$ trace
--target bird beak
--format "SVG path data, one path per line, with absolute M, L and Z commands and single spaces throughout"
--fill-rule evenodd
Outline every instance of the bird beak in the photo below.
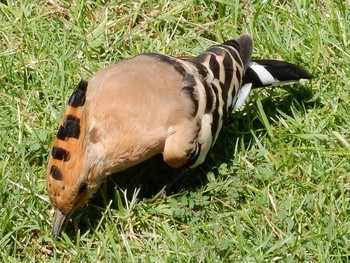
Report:
M 54 218 L 53 225 L 52 234 L 54 239 L 57 240 L 58 237 L 65 225 L 68 221 L 71 213 L 67 214 L 63 214 L 60 210 L 56 209 L 54 214 Z

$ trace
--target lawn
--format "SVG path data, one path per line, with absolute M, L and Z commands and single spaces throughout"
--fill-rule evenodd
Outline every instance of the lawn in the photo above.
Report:
M 350 97 L 349 93 L 350 71 L 350 4 L 348 0 L 238 1 L 229 0 L 141 1 L 62 1 L 58 0 L 38 1 L 0 1 L 0 252 L 2 262 L 291 262 L 350 262 Z M 181 56 L 196 55 L 211 45 L 233 38 L 242 33 L 249 33 L 255 41 L 254 58 L 282 59 L 302 66 L 315 75 L 313 80 L 305 83 L 253 91 L 248 102 L 239 110 L 232 113 L 215 146 L 202 166 L 188 173 L 187 177 L 171 193 L 165 194 L 162 188 L 175 172 L 164 165 L 158 157 L 121 174 L 110 177 L 89 204 L 75 213 L 66 230 L 57 241 L 52 240 L 51 232 L 53 213 L 46 192 L 46 168 L 48 153 L 69 96 L 81 78 L 88 79 L 99 69 L 118 60 L 149 51 Z

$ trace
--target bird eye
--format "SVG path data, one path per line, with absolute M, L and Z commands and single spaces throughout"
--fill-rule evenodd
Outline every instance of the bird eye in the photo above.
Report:
M 88 183 L 85 181 L 82 183 L 81 184 L 78 191 L 78 195 L 80 195 L 87 191 L 87 189 Z

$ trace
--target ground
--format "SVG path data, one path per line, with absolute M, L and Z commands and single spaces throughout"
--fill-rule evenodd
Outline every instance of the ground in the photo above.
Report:
M 279 262 L 350 262 L 350 212 L 349 208 L 350 172 L 350 97 L 349 92 L 350 72 L 348 64 L 350 57 L 350 11 L 349 2 L 340 0 L 308 1 L 304 0 L 286 1 L 198 1 L 59 1 L 9 1 L 0 2 L 0 256 L 4 262 Z M 211 45 L 233 38 L 242 33 L 249 33 L 255 41 L 253 57 L 285 60 L 304 67 L 316 76 L 311 82 L 278 88 L 254 91 L 245 106 L 231 115 L 214 148 L 204 165 L 193 171 L 170 193 L 165 194 L 162 188 L 175 172 L 161 164 L 161 159 L 157 157 L 120 175 L 116 175 L 107 180 L 90 204 L 75 213 L 66 231 L 57 242 L 51 238 L 52 210 L 47 198 L 45 173 L 48 153 L 69 96 L 81 78 L 88 78 L 99 69 L 118 60 L 144 52 L 157 52 L 180 56 L 196 55 Z

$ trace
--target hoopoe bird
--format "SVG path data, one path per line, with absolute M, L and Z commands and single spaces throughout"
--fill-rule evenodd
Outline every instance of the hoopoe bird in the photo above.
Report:
M 52 146 L 47 169 L 47 190 L 51 203 L 55 210 L 52 235 L 56 239 L 73 211 L 85 204 L 97 190 L 102 181 L 108 176 L 131 167 L 157 154 L 162 154 L 165 163 L 174 168 L 193 168 L 203 163 L 210 149 L 216 141 L 225 120 L 232 111 L 242 106 L 252 89 L 278 84 L 294 82 L 313 77 L 309 72 L 295 65 L 285 62 L 273 60 L 252 60 L 253 41 L 249 35 L 243 35 L 219 45 L 214 45 L 196 57 L 183 59 L 155 53 L 145 53 L 113 64 L 99 71 L 87 81 L 81 80 L 69 99 L 67 107 Z

